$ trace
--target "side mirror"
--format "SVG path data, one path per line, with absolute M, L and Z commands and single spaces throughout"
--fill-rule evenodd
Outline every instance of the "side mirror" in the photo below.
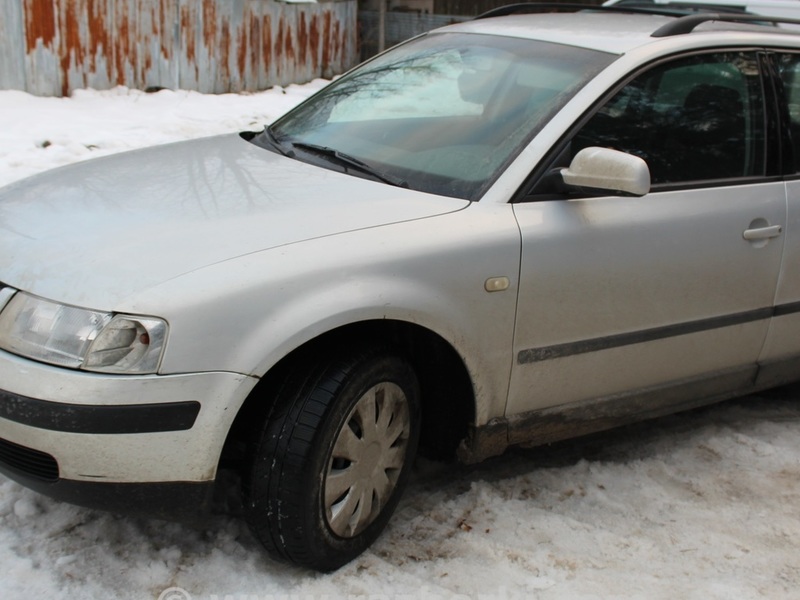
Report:
M 612 149 L 596 147 L 588 147 L 578 152 L 573 159 L 569 167 L 560 171 L 563 180 L 566 185 L 634 196 L 642 196 L 648 193 L 650 189 L 650 175 L 648 166 L 644 160 L 629 154 Z

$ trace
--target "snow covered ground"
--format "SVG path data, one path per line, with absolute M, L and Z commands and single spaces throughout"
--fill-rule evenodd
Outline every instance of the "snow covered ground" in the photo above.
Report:
M 35 494 L 0 476 L 0 600 L 21 600 L 101 598 L 183 600 L 330 599 L 521 600 L 642 598 L 647 599 L 800 599 L 800 387 L 796 388 L 736 401 L 542 449 L 515 451 L 472 468 L 426 463 L 418 464 L 416 476 L 389 528 L 369 552 L 334 574 L 320 575 L 278 564 L 264 556 L 242 522 L 220 516 L 194 527 L 151 520 L 127 518 L 62 504 Z M 132 148 L 209 134 L 256 128 L 269 122 L 324 82 L 248 95 L 205 96 L 194 93 L 164 91 L 151 95 L 120 89 L 104 92 L 82 91 L 67 99 L 37 98 L 18 92 L 0 92 L 0 185 L 58 165 Z

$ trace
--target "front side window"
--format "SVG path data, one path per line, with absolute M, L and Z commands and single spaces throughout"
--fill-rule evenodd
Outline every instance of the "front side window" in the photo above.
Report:
M 728 52 L 688 57 L 655 67 L 629 83 L 597 112 L 573 138 L 571 155 L 588 146 L 608 147 L 638 156 L 646 161 L 650 170 L 652 184 L 672 184 L 759 176 L 765 173 L 765 108 L 757 58 L 754 53 Z
M 324 149 L 332 149 L 366 163 L 388 179 L 417 190 L 476 201 L 516 154 L 583 85 L 616 58 L 610 54 L 551 43 L 489 35 L 444 33 L 432 34 L 400 46 L 350 72 L 276 122 L 271 129 L 272 137 L 297 159 L 330 167 L 321 158 Z

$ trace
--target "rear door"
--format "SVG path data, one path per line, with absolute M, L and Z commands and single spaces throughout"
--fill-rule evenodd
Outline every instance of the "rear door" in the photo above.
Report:
M 787 194 L 787 224 L 785 230 L 784 252 L 781 275 L 778 284 L 775 302 L 775 313 L 760 361 L 759 385 L 775 385 L 795 380 L 800 372 L 800 63 L 800 52 L 779 51 L 772 55 L 778 79 L 777 83 L 783 133 L 784 169 L 787 174 L 786 188 Z
M 654 66 L 628 83 L 572 134 L 560 155 L 565 164 L 580 149 L 590 146 L 610 147 L 642 157 L 650 165 L 652 192 L 641 198 L 561 195 L 545 181 L 514 207 L 522 233 L 522 265 L 514 347 L 515 355 L 507 414 L 521 413 L 560 404 L 663 390 L 669 402 L 681 402 L 681 388 L 706 395 L 738 388 L 753 380 L 756 362 L 766 339 L 780 267 L 786 215 L 784 183 L 771 173 L 773 162 L 767 142 L 768 119 L 759 56 L 756 52 L 721 52 L 676 58 Z

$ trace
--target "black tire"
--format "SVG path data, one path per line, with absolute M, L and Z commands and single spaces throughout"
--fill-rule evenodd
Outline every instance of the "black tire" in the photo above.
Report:
M 398 502 L 409 477 L 418 442 L 420 425 L 419 390 L 416 376 L 408 362 L 386 349 L 371 348 L 355 352 L 315 367 L 300 369 L 288 377 L 276 397 L 271 413 L 251 449 L 252 464 L 245 488 L 245 517 L 253 532 L 272 556 L 321 571 L 331 571 L 354 559 L 376 539 L 387 523 Z

